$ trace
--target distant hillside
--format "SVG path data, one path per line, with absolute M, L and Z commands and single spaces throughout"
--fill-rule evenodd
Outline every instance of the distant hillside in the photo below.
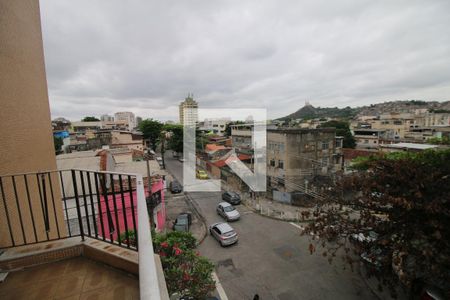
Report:
M 325 118 L 329 117 L 334 118 L 351 118 L 355 116 L 358 112 L 358 110 L 354 108 L 349 107 L 341 108 L 336 107 L 332 108 L 328 108 L 314 107 L 311 105 L 306 105 L 294 113 L 280 119 L 280 120 L 297 119 L 304 119 Z
M 417 109 L 427 109 L 428 111 L 441 112 L 450 112 L 450 101 L 443 102 L 416 100 L 406 100 L 402 101 L 398 100 L 396 101 L 392 101 L 369 105 L 370 106 L 365 106 L 353 108 L 349 107 L 341 108 L 336 107 L 332 108 L 328 108 L 314 107 L 308 104 L 288 116 L 279 119 L 279 120 L 302 119 L 325 118 L 345 118 L 347 119 L 352 118 L 358 115 L 377 115 L 392 112 L 401 112 L 405 113 L 409 112 L 413 112 Z

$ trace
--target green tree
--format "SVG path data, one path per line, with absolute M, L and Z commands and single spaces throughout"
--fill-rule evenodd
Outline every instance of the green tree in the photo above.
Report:
M 60 138 L 53 136 L 54 146 L 55 151 L 57 154 L 60 150 L 61 152 L 61 148 L 63 144 L 63 140 Z
M 393 289 L 399 282 L 412 291 L 422 284 L 429 284 L 442 288 L 450 297 L 450 251 L 450 198 L 450 149 L 437 151 L 432 150 L 416 153 L 405 152 L 371 157 L 363 162 L 364 167 L 339 181 L 339 185 L 332 190 L 327 200 L 319 204 L 314 212 L 315 221 L 306 227 L 305 234 L 317 235 L 323 239 L 315 240 L 324 247 L 322 255 L 332 260 L 337 254 L 338 249 L 345 249 L 344 260 L 353 266 L 355 256 L 351 255 L 351 249 L 372 263 L 368 263 L 369 271 Z M 350 244 L 351 237 L 361 233 L 367 235 L 373 231 L 379 235 L 371 240 Z M 316 248 L 312 243 L 309 251 L 314 252 Z
M 164 130 L 171 133 L 171 137 L 170 138 L 167 142 L 167 148 L 172 150 L 178 153 L 182 153 L 183 151 L 183 127 L 182 125 L 172 124 L 167 124 L 165 125 L 164 126 Z
M 151 119 L 146 119 L 141 122 L 139 128 L 140 130 L 143 134 L 144 139 L 150 139 L 152 150 L 154 150 L 155 151 L 157 146 L 160 141 L 161 136 L 161 132 L 163 128 L 163 124 L 157 120 Z
M 209 140 L 207 134 L 204 132 L 200 130 L 196 130 L 196 151 L 199 152 L 203 152 L 205 148 L 206 144 L 208 144 Z
M 343 147 L 346 148 L 355 148 L 356 144 L 356 142 L 350 130 L 349 123 L 345 121 L 332 120 L 324 123 L 319 126 L 319 128 L 332 127 L 336 128 L 336 136 L 342 136 L 344 137 L 343 142 Z
M 100 121 L 100 119 L 99 119 L 94 116 L 87 116 L 82 119 L 83 122 L 87 122 Z
M 433 144 L 436 145 L 450 145 L 450 138 L 445 136 L 441 138 L 435 137 L 427 139 L 427 143 Z

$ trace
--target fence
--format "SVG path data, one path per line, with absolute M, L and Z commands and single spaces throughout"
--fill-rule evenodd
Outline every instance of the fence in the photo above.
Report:
M 1 239 L 0 248 L 5 248 L 32 244 L 78 236 L 82 238 L 88 237 L 131 249 L 137 250 L 137 203 L 136 176 L 131 174 L 123 174 L 82 170 L 59 170 L 51 171 L 0 176 L 0 235 Z

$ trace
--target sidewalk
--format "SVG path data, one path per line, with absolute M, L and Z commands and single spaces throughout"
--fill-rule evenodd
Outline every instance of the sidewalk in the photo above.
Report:
M 187 197 L 184 193 L 173 194 L 167 189 L 165 206 L 166 208 L 166 231 L 171 231 L 173 223 L 178 215 L 178 214 L 187 212 L 191 214 L 192 218 L 192 223 L 189 230 L 197 240 L 198 244 L 202 241 L 206 235 L 207 230 L 202 220 L 198 216 L 196 211 L 189 205 Z M 168 182 L 172 181 L 172 175 L 168 178 L 170 178 Z
M 307 208 L 294 206 L 287 204 L 282 203 L 265 198 L 261 197 L 257 197 L 256 199 L 251 199 L 249 195 L 246 193 L 241 195 L 241 199 L 244 205 L 263 216 L 273 218 L 279 220 L 293 222 L 305 222 L 310 221 L 309 215 L 312 215 L 313 208 Z
M 275 219 L 290 222 L 307 222 L 310 220 L 307 214 L 311 214 L 314 208 L 308 207 L 300 207 L 271 200 L 264 197 L 259 196 L 255 199 L 252 199 L 249 194 L 250 193 L 235 190 L 222 181 L 222 185 L 224 189 L 230 191 L 234 191 L 240 194 L 242 203 L 243 204 L 255 212 L 263 216 L 269 217 Z

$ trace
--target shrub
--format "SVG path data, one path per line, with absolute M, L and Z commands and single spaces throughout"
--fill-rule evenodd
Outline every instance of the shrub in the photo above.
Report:
M 191 297 L 194 299 L 204 299 L 215 289 L 215 284 L 211 274 L 214 269 L 214 265 L 206 258 L 201 256 L 195 249 L 197 242 L 191 233 L 187 232 L 179 232 L 175 231 L 164 234 L 155 233 L 152 229 L 153 245 L 155 253 L 160 255 L 166 282 L 170 295 L 176 294 L 186 297 Z M 136 246 L 137 238 L 135 230 L 130 230 L 120 234 L 119 239 L 121 243 L 126 243 L 128 238 L 131 246 Z
M 124 244 L 127 244 L 127 240 L 129 240 L 130 245 L 134 247 L 138 246 L 137 245 L 137 239 L 136 232 L 134 229 L 130 229 L 129 231 L 123 232 L 119 235 L 119 241 Z

